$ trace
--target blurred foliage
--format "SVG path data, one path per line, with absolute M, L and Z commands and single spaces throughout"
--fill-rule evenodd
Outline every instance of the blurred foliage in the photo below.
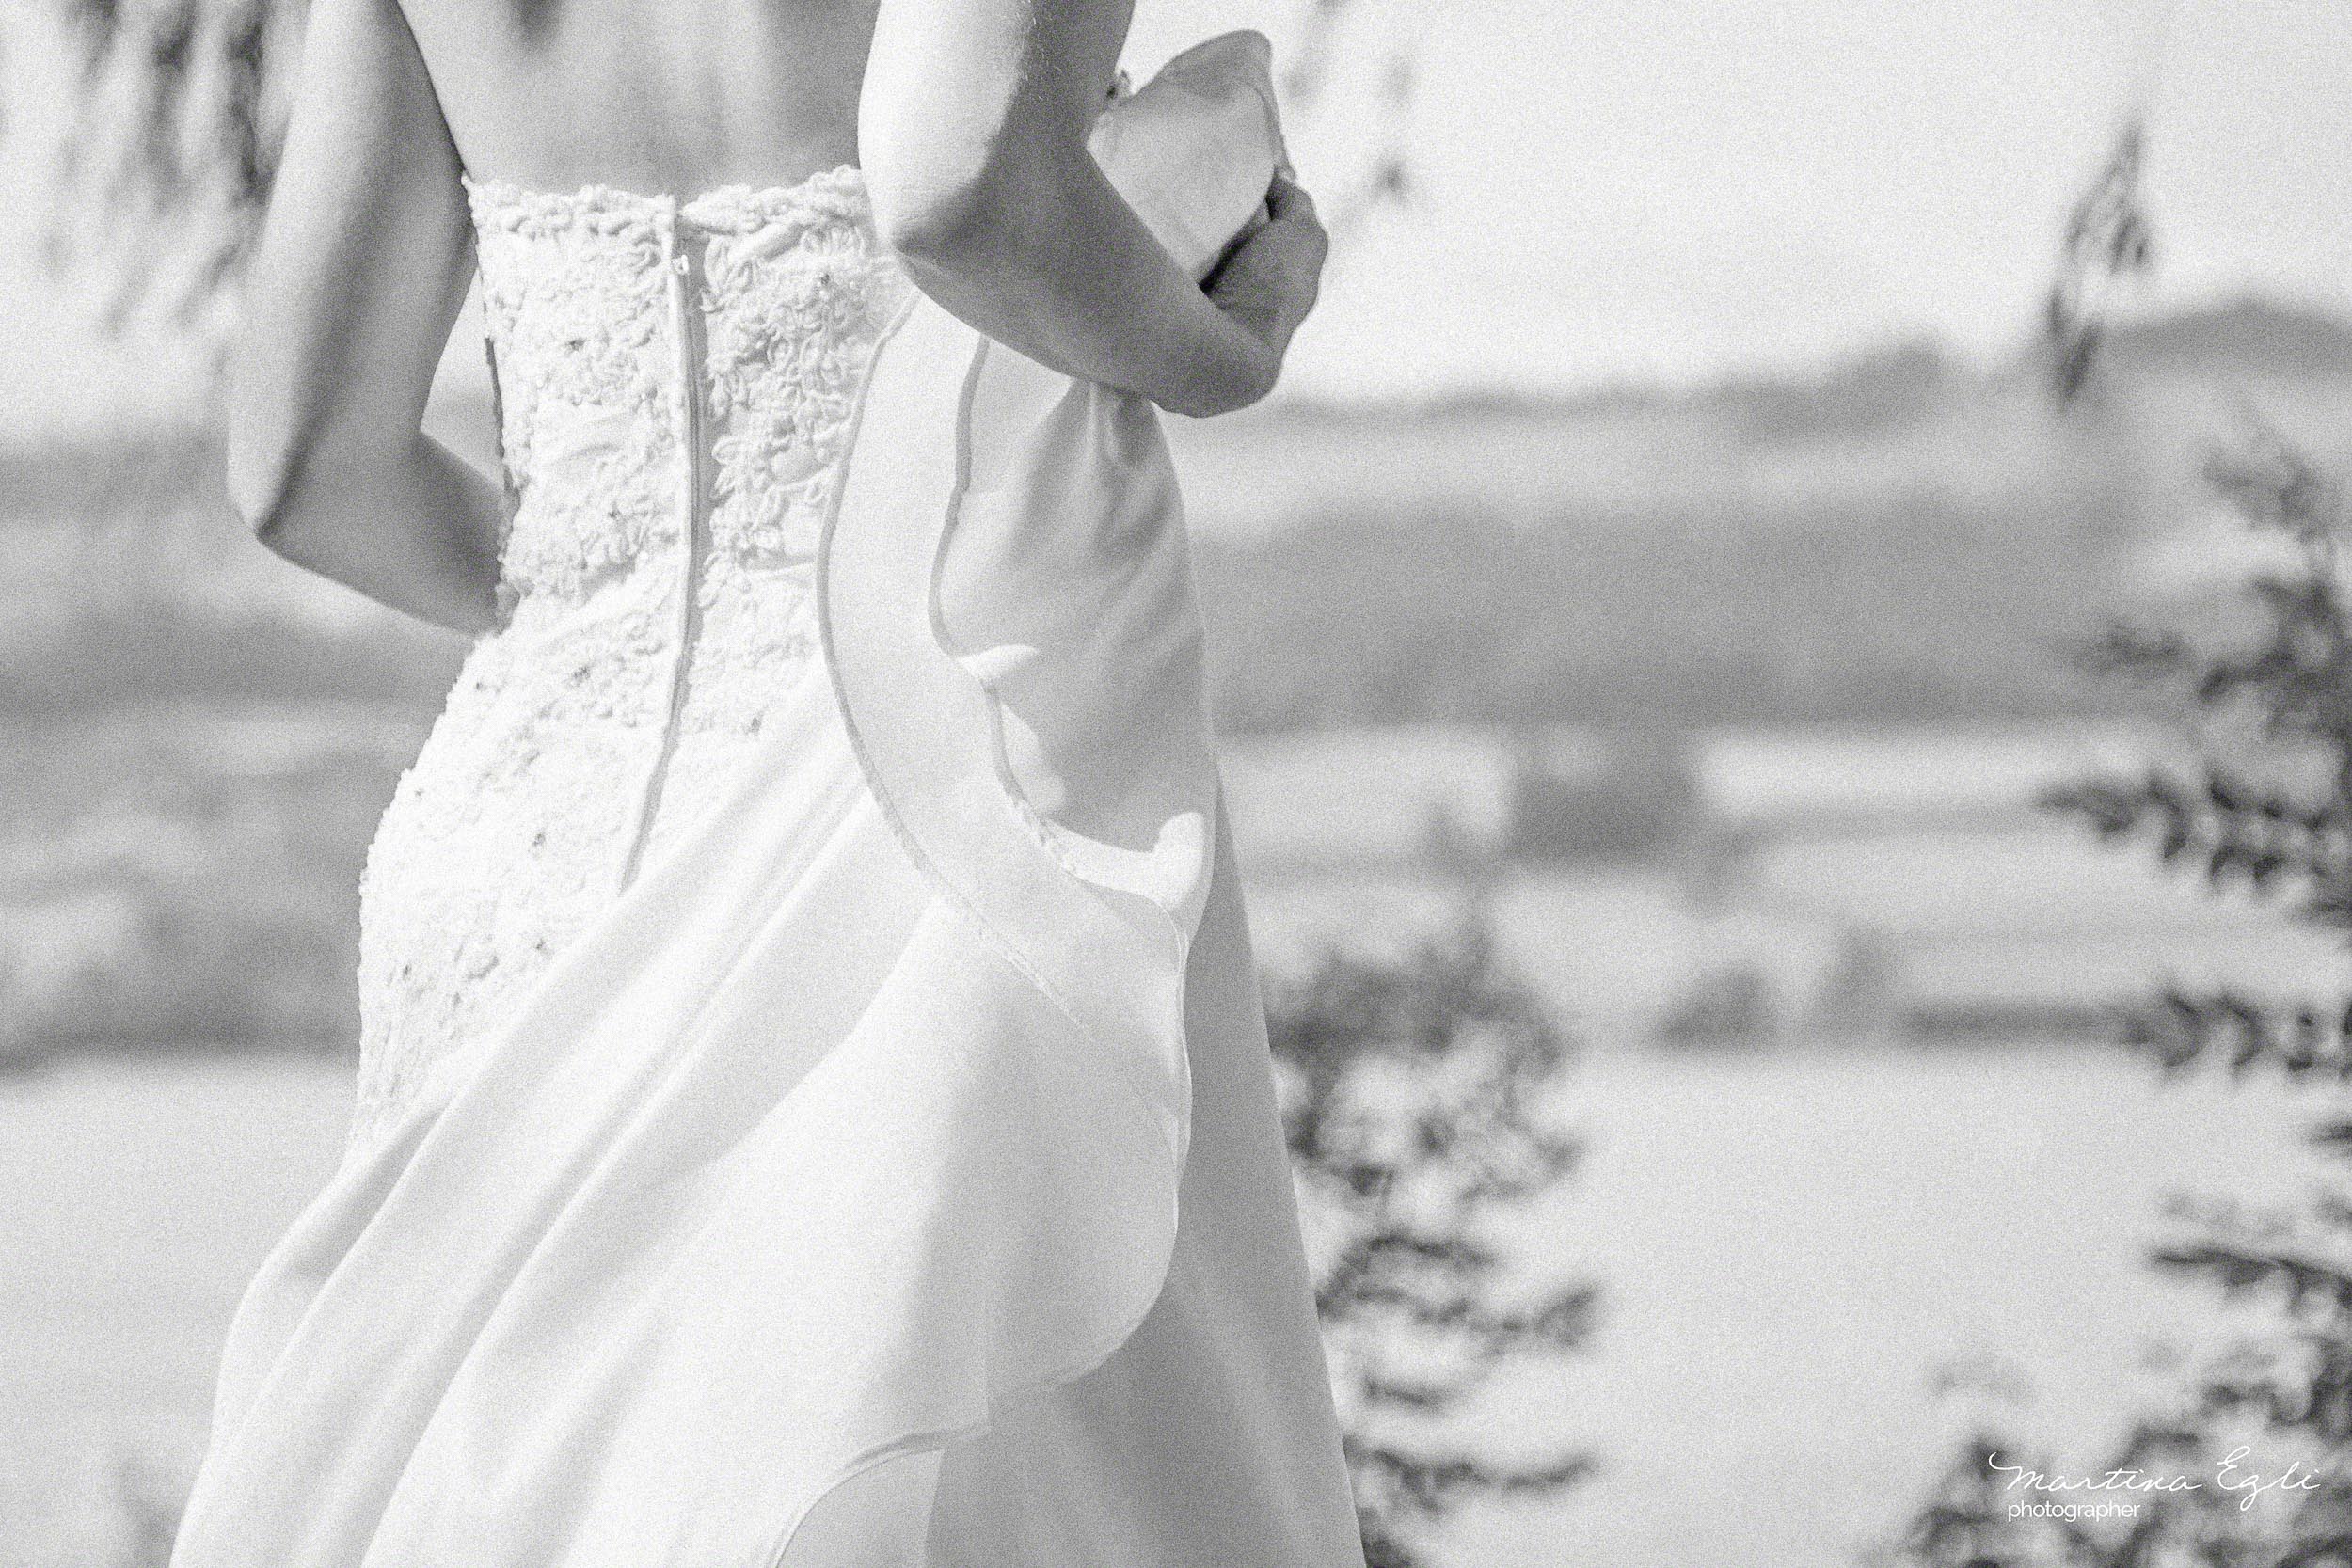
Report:
M 1565 761 L 1545 738 L 1549 732 L 1522 724 L 1515 727 L 1509 815 L 1502 851 L 1509 860 L 1524 863 L 1622 864 L 1650 863 L 1692 832 L 1702 818 L 1701 788 L 1687 732 L 1637 727 L 1610 735 L 1597 760 Z
M 1553 1492 L 1586 1474 L 1591 1460 L 1576 1451 L 1502 1452 L 1471 1432 L 1475 1400 L 1500 1370 L 1574 1352 L 1586 1338 L 1596 1302 L 1592 1287 L 1517 1279 L 1495 1234 L 1513 1213 L 1551 1190 L 1571 1169 L 1577 1147 L 1549 1127 L 1544 1099 L 1567 1066 L 1570 1048 L 1533 993 L 1503 972 L 1485 924 L 1476 919 L 1391 962 L 1333 954 L 1302 980 L 1274 988 L 1270 1029 L 1316 1287 L 1371 1568 L 1415 1568 L 1434 1528 L 1472 1498 Z
M 2257 1327 L 2194 1372 L 2172 1407 L 2143 1417 L 2120 1452 L 2090 1470 L 2195 1479 L 2196 1489 L 2020 1494 L 2015 1472 L 1992 1467 L 2021 1449 L 1987 1431 L 1954 1464 L 1894 1559 L 1914 1568 L 2344 1568 L 2352 1563 L 2352 1184 L 2335 1167 L 2301 1207 L 2260 1213 L 2212 1198 L 2179 1202 L 2171 1217 L 2179 1231 L 2152 1259 L 2163 1272 L 2203 1282 L 2253 1315 Z M 2166 689 L 2184 703 L 2197 759 L 2183 767 L 2090 778 L 2054 791 L 2049 804 L 2086 822 L 2105 839 L 2139 844 L 2223 896 L 2256 898 L 2352 939 L 2352 622 L 2340 554 L 2347 518 L 2342 487 L 2282 441 L 2261 437 L 2249 451 L 2216 463 L 2213 483 L 2266 551 L 2226 614 L 2201 627 L 2115 626 L 2087 651 L 2093 668 Z M 2336 1162 L 2352 1161 L 2352 985 L 2340 997 L 2280 999 L 2228 989 L 2169 988 L 2125 1013 L 2123 1037 L 2169 1073 L 2274 1074 L 2305 1091 L 2312 1110 L 2310 1142 Z M 2111 1518 L 2011 1518 L 2015 1504 L 2134 1503 Z M 2308 1477 L 2251 1505 L 2230 1476 Z
M 2061 402 L 2073 402 L 2088 391 L 2106 329 L 2106 314 L 2111 297 L 2125 285 L 2151 271 L 2153 260 L 2153 226 L 2143 199 L 2142 173 L 2147 135 L 2144 112 L 2136 110 L 2122 124 L 2106 163 L 2069 214 L 2058 274 L 2045 299 L 2044 334 L 2050 350 L 2053 385 Z
M 2153 223 L 2146 203 L 2143 177 L 2150 123 L 2177 15 L 2180 0 L 2141 0 L 2137 40 L 2125 104 L 2106 160 L 2071 210 L 2063 232 L 2058 273 L 2045 298 L 2043 327 L 2052 388 L 2061 404 L 2072 404 L 2090 390 L 2107 333 L 2107 316 L 2114 297 L 2153 269 Z
M 1434 9 L 1425 0 L 1296 0 L 1303 24 L 1279 84 L 1288 121 L 1310 121 L 1343 92 L 1350 79 L 1361 74 L 1370 113 L 1349 170 L 1311 170 L 1322 216 L 1336 239 L 1343 239 L 1376 209 L 1410 200 L 1414 179 L 1408 136 L 1417 86 L 1420 28 Z
M 1640 726 L 1985 721 L 2114 712 L 2129 705 L 2070 670 L 2062 642 L 2094 629 L 2094 606 L 2111 594 L 2115 561 L 2143 531 L 2136 483 L 2091 479 L 2039 494 L 1973 498 L 1922 481 L 1880 494 L 1776 500 L 1740 493 L 1606 507 L 1562 504 L 1553 515 L 1519 517 L 1466 502 L 1454 513 L 1341 514 L 1255 535 L 1202 534 L 1195 541 L 1222 724 L 1248 732 L 1410 722 L 1584 723 Z
M 44 248 L 51 265 L 95 284 L 100 321 L 115 330 L 152 325 L 224 348 L 232 318 L 230 289 L 252 243 L 273 169 L 295 51 L 295 8 L 277 0 L 47 0 L 70 76 L 72 122 L 58 140 Z

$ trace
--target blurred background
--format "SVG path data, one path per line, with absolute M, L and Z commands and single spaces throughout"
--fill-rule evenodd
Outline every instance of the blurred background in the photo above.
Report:
M 1359 1489 L 1381 1568 L 2352 1562 L 2352 1247 L 2344 921 L 2352 905 L 2352 636 L 2339 602 L 2340 458 L 2352 451 L 2352 8 L 2342 0 L 1141 0 L 1136 71 L 1225 25 L 1268 30 L 1284 65 L 1295 158 L 1338 230 L 1325 298 L 1275 399 L 1240 416 L 1171 428 L 1191 501 L 1229 777 Z M 253 1266 L 334 1165 L 349 1107 L 355 885 L 368 834 L 438 705 L 463 647 L 273 560 L 239 528 L 216 488 L 217 367 L 300 28 L 297 8 L 254 0 L 0 0 L 0 1568 L 158 1563 L 202 1437 L 220 1333 Z M 2052 1524 L 2000 1466 L 2028 1460 L 2052 1475 L 2167 1465 L 2201 1486 Z M 495 461 L 476 317 L 453 336 L 432 428 Z M 2333 1475 L 2239 1512 L 2216 1458 L 2243 1443 L 2249 1473 Z

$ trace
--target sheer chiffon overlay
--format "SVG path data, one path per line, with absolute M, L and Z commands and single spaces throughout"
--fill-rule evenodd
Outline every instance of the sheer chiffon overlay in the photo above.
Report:
M 786 188 L 675 198 L 471 183 L 515 515 L 501 560 L 511 618 L 479 643 L 378 832 L 363 889 L 361 1080 L 343 1164 L 263 1264 L 230 1328 L 207 1453 L 172 1561 L 185 1568 L 1362 1568 L 1278 1122 L 1259 996 L 1205 718 L 1200 631 L 1174 476 L 1152 408 L 994 345 L 918 294 L 875 243 L 854 168 Z M 1237 34 L 1200 46 L 1106 111 L 1095 148 L 1108 173 L 1197 276 L 1253 213 L 1280 150 L 1262 39 Z

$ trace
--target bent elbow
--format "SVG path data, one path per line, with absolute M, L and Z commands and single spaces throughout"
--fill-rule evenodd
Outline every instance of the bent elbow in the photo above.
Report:
M 226 446 L 224 480 L 230 503 L 246 527 L 263 546 L 280 553 L 295 515 L 297 460 L 291 451 L 274 443 L 260 443 L 232 432 Z
M 331 398 L 320 394 L 272 354 L 273 341 L 255 334 L 241 341 L 230 364 L 229 393 L 221 451 L 224 486 L 230 504 L 251 533 L 264 546 L 279 555 L 311 500 L 333 449 L 350 445 L 344 433 L 351 421 Z
M 882 243 L 899 258 L 942 270 L 964 270 L 1003 246 L 1007 203 L 980 178 L 918 182 L 880 181 L 870 187 L 876 234 Z
M 258 542 L 272 552 L 298 565 L 308 565 L 320 541 L 320 520 L 342 511 L 337 496 L 348 494 L 353 481 L 348 461 L 332 459 L 306 444 L 252 438 L 232 431 L 227 444 L 224 479 L 230 505 Z
M 948 138 L 936 126 L 911 116 L 882 112 L 882 87 L 869 81 L 859 113 L 859 159 L 875 238 L 902 260 L 928 261 L 963 249 L 986 217 L 989 160 L 978 144 Z
M 1022 269 L 1065 228 L 1069 203 L 1065 179 L 1052 155 L 1034 153 L 1015 155 L 1008 150 L 959 158 L 921 148 L 882 149 L 868 167 L 867 187 L 878 239 L 900 258 L 935 273 L 996 274 Z

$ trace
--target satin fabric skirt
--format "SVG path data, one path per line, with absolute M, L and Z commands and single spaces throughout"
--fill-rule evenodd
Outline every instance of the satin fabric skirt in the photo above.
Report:
M 663 1053 L 513 1049 L 447 1073 L 389 1141 L 341 1174 L 256 1279 L 224 1372 L 215 1442 L 175 1560 L 184 1568 L 304 1564 L 902 1568 L 1351 1568 L 1359 1561 L 1274 1097 L 1262 1006 L 1229 838 L 1221 829 L 1183 1002 L 1193 1114 L 1164 1273 L 1141 1319 L 1078 1368 L 1054 1348 L 1094 1331 L 1087 1305 L 1111 1287 L 1153 1212 L 1133 1130 L 1072 1119 L 1126 1093 L 1057 1055 L 1072 1037 L 907 857 L 812 679 L 779 737 L 803 808 L 785 833 L 751 833 L 742 798 L 703 820 L 629 896 L 692 927 L 694 945 L 739 943 L 762 955 L 703 1001 L 711 1039 L 758 1019 L 766 1049 L 683 1063 Z M 600 979 L 637 958 L 607 929 L 570 956 L 548 990 L 602 1016 L 605 1043 L 668 1036 L 617 1022 Z M 710 885 L 694 854 L 726 845 L 775 893 L 753 905 Z M 1015 1209 L 1067 1230 L 1023 1238 Z M 551 1047 L 579 1017 L 548 1004 Z

